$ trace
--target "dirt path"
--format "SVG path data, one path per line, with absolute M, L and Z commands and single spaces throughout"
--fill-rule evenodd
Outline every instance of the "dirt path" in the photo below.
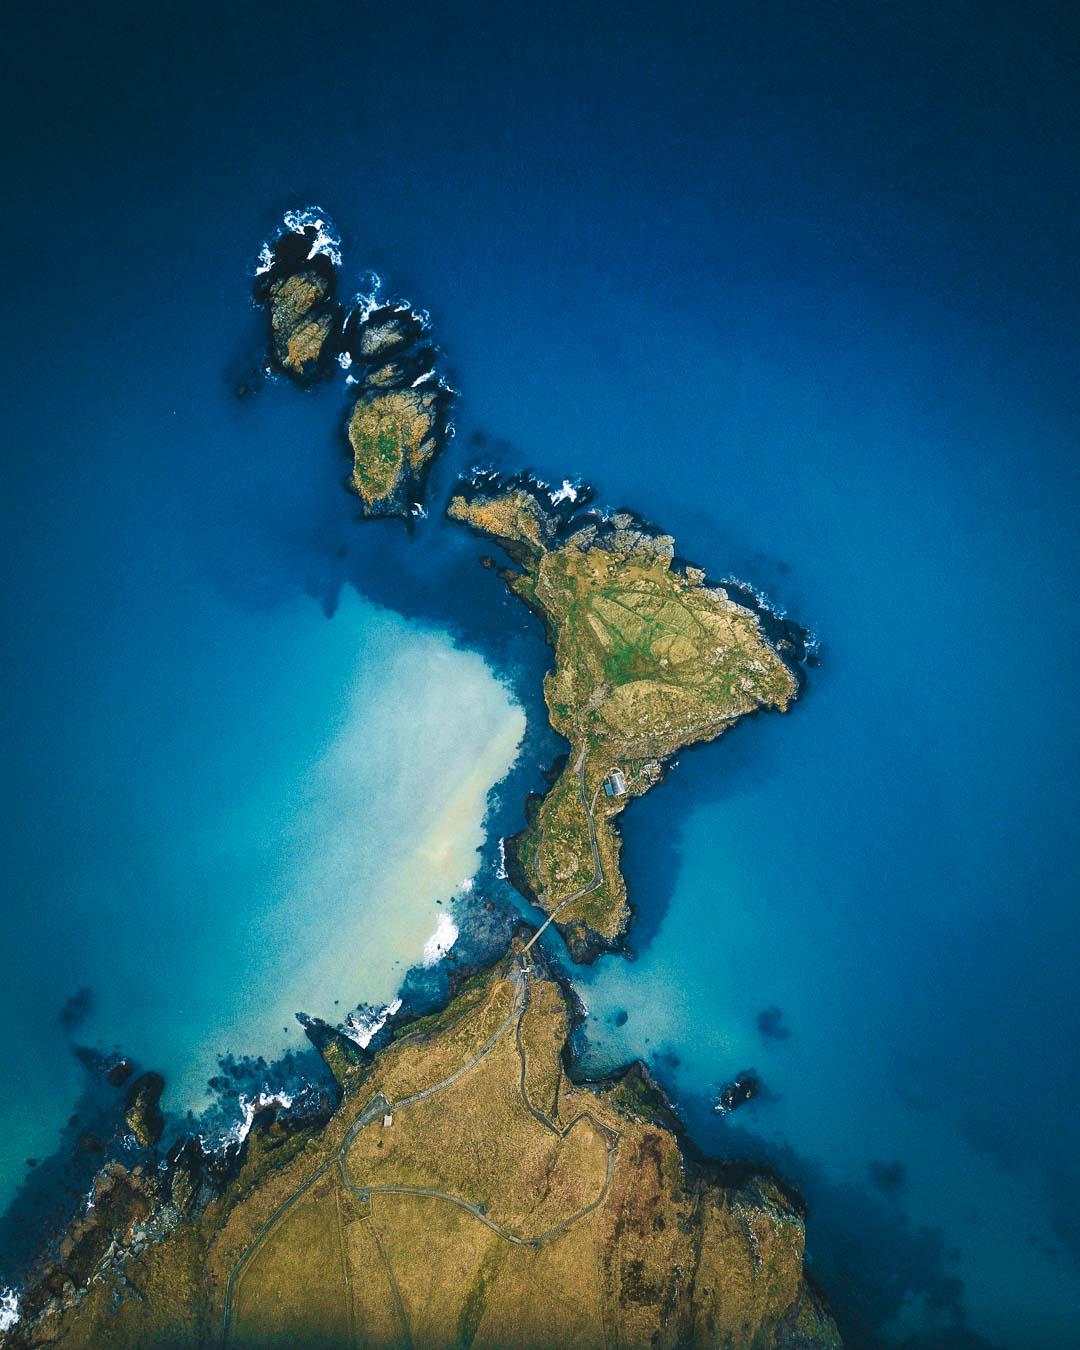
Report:
M 339 1184 L 365 1203 L 375 1194 L 408 1194 L 449 1203 L 468 1212 L 503 1239 L 517 1246 L 537 1247 L 557 1237 L 603 1204 L 611 1184 L 619 1136 L 585 1109 L 562 1128 L 531 1103 L 526 1090 L 527 1059 L 521 1033 L 522 1022 L 529 1006 L 531 966 L 526 952 L 537 934 L 521 952 L 520 963 L 509 976 L 516 989 L 514 1007 L 500 1026 L 470 1058 L 443 1081 L 392 1103 L 380 1092 L 352 1121 L 335 1154 L 281 1202 L 262 1224 L 232 1267 L 227 1281 L 223 1309 L 222 1345 L 227 1345 L 232 1328 L 236 1291 L 241 1277 L 271 1231 L 332 1167 L 337 1166 Z M 519 1093 L 526 1111 L 545 1128 L 562 1140 L 581 1120 L 588 1120 L 608 1144 L 604 1182 L 594 1200 L 544 1232 L 529 1236 L 512 1233 L 485 1215 L 481 1207 L 460 1197 L 433 1189 L 401 1185 L 359 1185 L 351 1181 L 346 1170 L 347 1154 L 361 1130 L 382 1116 L 423 1100 L 452 1086 L 477 1066 L 513 1026 L 520 1061 Z M 394 1274 L 375 1227 L 370 1228 L 385 1266 L 405 1333 L 412 1345 L 406 1312 Z

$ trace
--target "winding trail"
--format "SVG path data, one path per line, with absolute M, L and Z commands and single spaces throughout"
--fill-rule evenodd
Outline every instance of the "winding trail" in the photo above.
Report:
M 236 1292 L 240 1279 L 269 1234 L 322 1177 L 336 1167 L 338 1185 L 366 1204 L 374 1194 L 405 1194 L 441 1201 L 462 1208 L 507 1242 L 524 1247 L 538 1247 L 560 1235 L 605 1203 L 616 1162 L 619 1134 L 583 1108 L 564 1126 L 559 1126 L 529 1100 L 526 1084 L 527 1063 L 521 1025 L 530 1005 L 531 962 L 526 954 L 542 928 L 519 953 L 519 964 L 508 976 L 516 989 L 514 1004 L 506 1019 L 471 1057 L 444 1080 L 409 1096 L 391 1102 L 382 1092 L 376 1095 L 354 1118 L 334 1155 L 325 1162 L 272 1211 L 234 1263 L 227 1279 L 223 1307 L 222 1346 L 228 1346 L 233 1321 Z M 518 1090 L 523 1106 L 538 1123 L 561 1140 L 582 1120 L 587 1120 L 607 1144 L 605 1177 L 595 1199 L 542 1233 L 527 1236 L 513 1233 L 487 1216 L 482 1207 L 453 1194 L 430 1188 L 388 1184 L 366 1186 L 353 1183 L 347 1172 L 347 1156 L 360 1131 L 384 1114 L 415 1104 L 449 1088 L 474 1069 L 513 1026 L 520 1063 Z M 376 1228 L 369 1228 L 386 1270 L 407 1344 L 414 1344 L 404 1303 L 391 1265 Z M 583 751 L 578 763 L 584 800 Z M 594 853 L 599 873 L 599 858 L 594 839 Z

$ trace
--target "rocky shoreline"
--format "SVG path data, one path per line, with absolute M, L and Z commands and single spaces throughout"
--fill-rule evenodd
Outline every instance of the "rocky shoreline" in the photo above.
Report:
M 805 665 L 816 659 L 808 630 L 772 610 L 743 583 L 711 582 L 704 570 L 677 556 L 673 538 L 630 510 L 597 511 L 591 489 L 564 484 L 557 492 L 527 473 L 507 477 L 481 469 L 457 483 L 447 514 L 501 547 L 516 567 L 496 569 L 509 590 L 540 618 L 556 659 L 543 684 L 552 728 L 572 744 L 570 754 L 551 768 L 549 788 L 526 802 L 526 827 L 505 841 L 507 874 L 517 889 L 558 924 L 573 962 L 590 963 L 606 952 L 626 951 L 633 911 L 618 865 L 621 838 L 615 819 L 630 801 L 662 782 L 678 751 L 718 737 L 736 721 L 773 705 L 782 711 L 802 692 Z
M 365 1086 L 389 1054 L 400 1065 L 452 1033 L 516 967 L 533 931 L 523 925 L 514 932 L 509 953 L 485 965 L 463 966 L 452 973 L 449 1003 L 439 1015 L 403 1019 L 393 1034 L 382 1031 L 378 1047 L 365 1052 L 326 1025 L 304 1018 L 305 1029 L 342 1088 L 337 1101 L 309 1114 L 269 1102 L 254 1107 L 245 1133 L 234 1147 L 210 1156 L 195 1138 L 179 1141 L 157 1167 L 107 1164 L 97 1175 L 86 1210 L 19 1296 L 18 1319 L 2 1341 L 13 1350 L 50 1343 L 134 1346 L 151 1334 L 179 1344 L 206 1345 L 216 1314 L 201 1304 L 209 1294 L 216 1307 L 222 1296 L 187 1285 L 202 1267 L 194 1249 L 228 1231 L 234 1206 L 256 1205 L 261 1187 L 275 1195 L 303 1155 L 318 1160 L 321 1139 L 337 1115 L 374 1089 Z M 839 1345 L 824 1299 L 802 1268 L 804 1207 L 799 1196 L 764 1169 L 727 1164 L 702 1155 L 690 1141 L 672 1105 L 645 1065 L 637 1061 L 599 1081 L 574 1076 L 568 1035 L 585 1015 L 570 983 L 537 954 L 530 958 L 535 1001 L 549 984 L 566 1009 L 561 1046 L 552 1045 L 568 1081 L 566 1091 L 622 1125 L 624 1155 L 636 1148 L 645 1167 L 660 1166 L 668 1137 L 676 1150 L 649 1184 L 660 1186 L 659 1205 L 686 1211 L 688 1253 L 711 1285 L 738 1287 L 748 1276 L 761 1293 L 737 1295 L 741 1307 L 747 1298 L 767 1344 L 787 1344 L 785 1328 L 799 1328 L 804 1345 Z M 654 1282 L 666 1268 L 648 1266 L 654 1241 L 643 1232 L 635 1241 L 644 1261 L 612 1269 L 625 1319 L 662 1318 L 667 1295 Z M 757 1231 L 748 1252 L 737 1226 L 718 1248 L 710 1245 L 707 1214 L 717 1205 Z M 692 1285 L 679 1294 L 679 1322 L 694 1326 L 696 1300 L 714 1297 Z M 533 1042 L 537 1056 L 548 1053 L 546 1032 Z M 182 1302 L 162 1301 L 166 1287 Z M 627 1161 L 629 1183 L 640 1165 Z M 736 1273 L 755 1251 L 745 1275 Z
M 239 1100 L 244 1114 L 235 1137 L 213 1150 L 197 1134 L 179 1138 L 161 1158 L 163 1078 L 120 1059 L 107 1066 L 108 1083 L 123 1091 L 123 1119 L 143 1157 L 131 1168 L 112 1158 L 98 1170 L 82 1213 L 58 1236 L 17 1295 L 5 1295 L 0 1341 L 14 1348 L 42 1344 L 86 1315 L 100 1315 L 100 1290 L 107 1285 L 113 1312 L 144 1296 L 131 1270 L 184 1243 L 179 1235 L 222 1223 L 268 1177 L 317 1144 L 358 1083 L 367 1079 L 398 1039 L 423 1041 L 443 1025 L 450 1004 L 488 981 L 507 956 L 489 964 L 452 969 L 448 1004 L 435 1012 L 403 1011 L 390 1027 L 381 1021 L 365 1044 L 341 1027 L 298 1014 L 306 1036 L 340 1087 L 337 1096 L 315 1089 L 295 1100 L 262 1092 Z M 306 386 L 344 370 L 351 400 L 345 430 L 353 465 L 348 484 L 360 501 L 363 516 L 417 516 L 431 464 L 450 433 L 451 390 L 441 373 L 441 355 L 430 339 L 428 319 L 406 304 L 359 300 L 349 308 L 339 300 L 337 243 L 320 219 L 297 216 L 263 251 L 254 294 L 267 315 L 268 369 Z M 539 616 L 558 660 L 544 682 L 552 726 L 564 735 L 569 722 L 557 712 L 548 687 L 559 678 L 563 622 L 530 579 L 539 558 L 560 552 L 593 557 L 615 574 L 624 563 L 675 588 L 664 603 L 705 603 L 761 643 L 757 668 L 776 683 L 772 701 L 782 708 L 801 691 L 805 666 L 816 662 L 811 636 L 739 581 L 710 582 L 703 570 L 676 556 L 673 539 L 632 511 L 599 512 L 590 488 L 566 483 L 556 491 L 528 473 L 505 477 L 480 469 L 458 484 L 447 514 L 499 544 L 520 570 L 496 569 L 514 594 Z M 597 908 L 560 923 L 557 904 L 538 883 L 537 844 L 541 813 L 560 784 L 572 780 L 585 808 L 599 879 L 581 890 L 582 897 L 618 877 L 619 832 L 612 819 L 632 799 L 662 781 L 679 749 L 717 736 L 734 717 L 752 715 L 769 700 L 734 689 L 731 713 L 711 712 L 698 733 L 654 731 L 592 765 L 593 740 L 571 741 L 573 755 L 552 768 L 550 792 L 532 795 L 526 804 L 527 828 L 504 841 L 506 876 L 519 892 L 558 922 L 573 962 L 592 962 L 605 952 L 624 951 L 633 911 L 622 886 L 607 913 Z M 804 1344 L 839 1344 L 822 1299 L 802 1271 L 802 1201 L 767 1170 L 710 1160 L 695 1148 L 667 1097 L 641 1061 L 595 1082 L 575 1074 L 568 1033 L 557 1052 L 562 1074 L 574 1090 L 597 1095 L 636 1122 L 672 1136 L 681 1159 L 681 1182 L 699 1194 L 724 1192 L 726 1204 L 788 1233 L 798 1250 L 798 1317 L 817 1330 Z M 586 1016 L 568 980 L 542 962 L 538 950 L 532 959 L 566 1005 L 568 1032 Z M 473 510 L 476 504 L 511 502 L 510 528 Z M 530 948 L 533 929 L 518 929 L 511 949 Z M 600 686 L 608 694 L 619 687 L 621 669 Z M 749 1096 L 735 1083 L 729 1110 Z M 633 660 L 646 661 L 651 636 Z M 591 818 L 602 807 L 599 829 Z

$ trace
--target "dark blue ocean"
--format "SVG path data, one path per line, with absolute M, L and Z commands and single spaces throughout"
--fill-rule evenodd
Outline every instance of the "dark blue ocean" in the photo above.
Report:
M 94 1163 L 71 1149 L 102 1111 L 99 1073 L 77 1047 L 124 1051 L 165 1072 L 171 1125 L 211 1107 L 218 1056 L 301 1054 L 297 1009 L 339 1018 L 360 1001 L 382 1008 L 460 931 L 454 952 L 482 946 L 514 901 L 496 870 L 498 836 L 520 827 L 524 797 L 559 747 L 545 726 L 538 685 L 548 657 L 539 627 L 476 562 L 483 547 L 442 520 L 455 476 L 477 463 L 591 484 L 601 504 L 639 509 L 714 577 L 739 576 L 818 635 L 821 655 L 796 706 L 683 755 L 665 784 L 623 818 L 635 954 L 572 973 L 590 1013 L 577 1049 L 596 1074 L 637 1055 L 650 1061 L 707 1151 L 770 1161 L 807 1196 L 809 1255 L 851 1346 L 1057 1347 L 1075 1344 L 1080 1288 L 1076 760 L 1080 107 L 1074 79 L 1080 39 L 1070 7 L 943 6 L 506 7 L 59 6 L 10 18 L 4 48 L 5 330 L 3 822 L 0 1291 L 16 1278 L 39 1233 L 76 1203 Z M 387 289 L 427 309 L 460 396 L 454 441 L 433 475 L 427 520 L 361 524 L 342 484 L 343 381 L 302 392 L 259 377 L 263 331 L 249 300 L 256 255 L 290 208 L 318 205 L 339 234 L 346 293 L 375 268 Z M 728 1118 L 711 1109 L 721 1083 L 753 1067 L 766 1091 Z

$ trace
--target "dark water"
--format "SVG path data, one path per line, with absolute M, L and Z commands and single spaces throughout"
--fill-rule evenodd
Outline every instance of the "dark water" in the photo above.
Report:
M 574 10 L 140 9 L 22 15 L 8 27 L 8 227 L 4 591 L 11 648 L 4 704 L 8 1081 L 15 1083 L 6 1137 L 56 1138 L 84 1084 L 67 1040 L 119 1039 L 152 1057 L 155 1025 L 170 1027 L 169 1060 L 244 1047 L 236 1011 L 268 985 L 327 994 L 352 972 L 309 970 L 294 944 L 355 919 L 348 882 L 398 884 L 383 855 L 448 804 L 413 799 L 437 759 L 451 785 L 471 773 L 469 712 L 492 726 L 520 701 L 535 715 L 540 635 L 435 513 L 411 537 L 393 526 L 357 527 L 340 483 L 341 388 L 232 397 L 259 354 L 246 288 L 255 252 L 287 207 L 319 202 L 341 230 L 347 277 L 372 266 L 431 313 L 463 397 L 453 452 L 432 481 L 433 504 L 473 459 L 594 481 L 602 501 L 641 508 L 715 575 L 743 575 L 820 634 L 823 660 L 794 713 L 746 724 L 719 745 L 687 754 L 665 786 L 626 815 L 626 856 L 640 957 L 583 974 L 589 1064 L 648 1054 L 710 1149 L 772 1158 L 809 1196 L 811 1254 L 852 1343 L 1069 1345 L 1080 1280 L 1075 1000 L 1077 856 L 1073 823 L 1078 292 L 1076 34 L 1068 9 L 770 6 L 677 17 L 625 6 Z M 377 903 L 361 917 L 379 925 L 340 998 L 385 998 L 429 931 L 441 874 L 433 863 L 421 906 L 400 925 Z M 769 1091 L 727 1120 L 710 1111 L 719 1084 L 753 1066 Z M 522 787 L 551 745 L 537 725 L 495 826 L 512 828 Z M 85 984 L 93 993 L 83 1027 L 58 1026 L 60 1005 Z M 229 977 L 247 985 L 231 1003 L 184 999 Z M 477 807 L 443 837 L 473 856 Z M 310 853 L 321 881 L 314 901 L 289 869 Z M 332 853 L 357 820 L 358 858 Z

